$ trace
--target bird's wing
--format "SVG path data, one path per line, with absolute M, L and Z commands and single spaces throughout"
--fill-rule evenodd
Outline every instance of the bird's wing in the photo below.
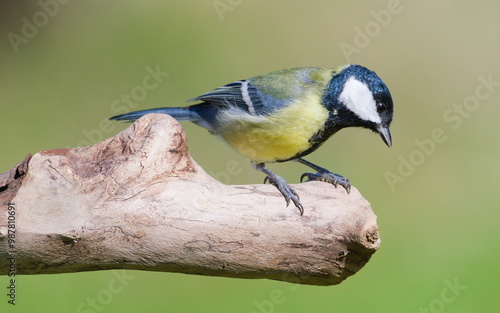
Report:
M 249 84 L 249 80 L 240 80 L 215 89 L 188 101 L 203 101 L 210 104 L 219 105 L 235 106 L 247 111 L 250 113 L 256 112 L 256 107 L 259 108 L 262 106 L 262 101 L 257 91 L 253 86 Z
M 266 115 L 285 106 L 290 103 L 296 101 L 311 91 L 322 93 L 332 75 L 332 69 L 312 68 L 305 68 L 303 67 L 277 71 L 247 79 L 234 82 L 218 88 L 212 91 L 190 100 L 191 101 L 203 101 L 210 104 L 235 106 L 254 115 Z

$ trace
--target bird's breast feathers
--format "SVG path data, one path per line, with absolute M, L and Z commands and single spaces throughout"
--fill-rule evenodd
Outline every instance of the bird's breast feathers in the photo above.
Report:
M 232 147 L 240 153 L 257 162 L 272 162 L 290 159 L 299 153 L 308 149 L 311 145 L 310 140 L 318 131 L 322 131 L 328 118 L 328 111 L 321 103 L 321 94 L 314 90 L 310 90 L 299 98 L 269 115 L 253 115 L 243 110 L 233 107 L 220 111 L 217 117 L 217 134 Z

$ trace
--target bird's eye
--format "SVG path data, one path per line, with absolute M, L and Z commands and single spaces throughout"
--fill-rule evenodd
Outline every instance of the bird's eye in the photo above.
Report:
M 387 110 L 387 108 L 385 104 L 381 102 L 377 102 L 379 103 L 376 103 L 376 108 L 378 113 L 382 113 Z

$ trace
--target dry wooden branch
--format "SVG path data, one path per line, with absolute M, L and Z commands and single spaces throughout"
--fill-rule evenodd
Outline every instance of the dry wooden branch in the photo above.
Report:
M 25 159 L 10 171 L 0 175 L 0 273 L 4 275 L 14 270 L 19 274 L 43 274 L 115 269 L 133 269 L 245 278 L 265 278 L 305 284 L 324 285 L 337 284 L 363 267 L 380 245 L 376 218 L 368 203 L 354 187 L 348 196 L 344 189 L 320 182 L 311 182 L 294 185 L 305 207 L 305 215 L 301 217 L 293 206 L 286 208 L 282 195 L 271 185 L 230 186 L 219 183 L 204 172 L 189 156 L 185 134 L 180 125 L 168 115 L 151 114 L 144 117 L 116 136 L 89 147 L 43 151 Z

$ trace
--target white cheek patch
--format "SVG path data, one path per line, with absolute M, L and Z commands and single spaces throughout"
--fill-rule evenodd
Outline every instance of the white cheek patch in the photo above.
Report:
M 359 118 L 379 124 L 381 123 L 381 119 L 376 109 L 376 103 L 373 97 L 372 93 L 369 89 L 367 85 L 351 76 L 346 82 L 343 90 L 338 99 L 351 111 L 356 114 Z

